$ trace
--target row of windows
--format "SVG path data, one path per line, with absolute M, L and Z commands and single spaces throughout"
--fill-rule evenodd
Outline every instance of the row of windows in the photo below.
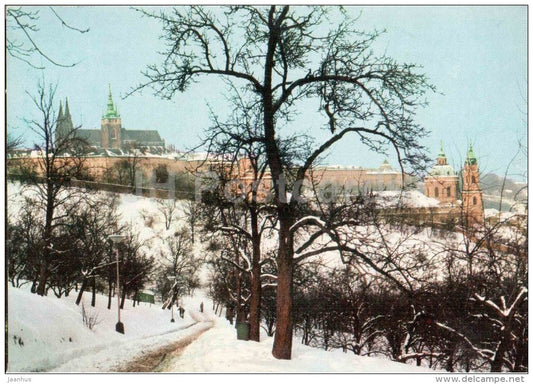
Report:
M 449 186 L 443 191 L 443 195 L 445 192 L 446 196 L 447 197 L 451 197 L 451 187 Z M 436 186 L 434 190 L 435 194 L 435 197 L 439 197 L 439 188 L 437 187 Z

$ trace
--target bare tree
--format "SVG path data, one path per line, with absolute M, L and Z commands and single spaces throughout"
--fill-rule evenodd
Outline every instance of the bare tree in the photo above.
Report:
M 46 290 L 46 283 L 48 275 L 48 264 L 50 256 L 54 251 L 52 240 L 54 228 L 61 223 L 61 219 L 70 215 L 69 209 L 74 209 L 75 205 L 67 203 L 73 199 L 74 195 L 82 193 L 80 190 L 68 189 L 71 180 L 83 174 L 84 159 L 83 155 L 86 148 L 86 142 L 76 136 L 77 128 L 70 131 L 61 136 L 55 135 L 56 126 L 58 122 L 53 105 L 56 88 L 50 85 L 47 89 L 43 83 L 39 83 L 36 96 L 30 96 L 37 110 L 41 116 L 41 120 L 30 120 L 26 121 L 31 130 L 37 134 L 40 141 L 35 147 L 39 154 L 34 172 L 29 172 L 27 180 L 32 188 L 37 192 L 37 196 L 34 200 L 35 208 L 40 209 L 44 212 L 44 222 L 42 240 L 42 257 L 40 265 L 38 294 L 44 295 Z M 58 213 L 61 207 L 65 208 Z
M 240 241 L 233 238 L 227 245 L 238 244 L 240 257 L 244 259 L 244 269 L 237 260 L 234 265 L 250 277 L 249 319 L 250 329 L 249 340 L 260 341 L 260 321 L 261 289 L 266 277 L 261 271 L 263 263 L 267 260 L 263 256 L 262 238 L 268 232 L 275 228 L 275 220 L 269 200 L 272 185 L 267 172 L 267 165 L 264 147 L 258 142 L 261 132 L 261 123 L 257 108 L 252 105 L 248 105 L 238 90 L 234 89 L 233 101 L 234 109 L 226 122 L 222 122 L 217 116 L 213 116 L 213 125 L 206 133 L 205 143 L 219 158 L 223 159 L 215 170 L 221 184 L 221 190 L 216 200 L 220 221 L 217 230 L 230 237 L 241 237 Z
M 290 359 L 292 347 L 292 280 L 295 254 L 293 234 L 297 225 L 302 182 L 311 166 L 333 146 L 348 135 L 356 136 L 372 149 L 381 152 L 391 146 L 403 169 L 406 164 L 414 169 L 428 160 L 420 141 L 427 132 L 413 120 L 416 108 L 425 105 L 424 94 L 433 88 L 413 64 L 400 64 L 390 57 L 373 55 L 372 44 L 380 33 L 363 33 L 355 29 L 356 22 L 339 8 L 274 6 L 266 7 L 237 6 L 218 11 L 205 7 L 194 6 L 186 8 L 176 8 L 170 13 L 144 13 L 161 21 L 168 46 L 162 65 L 149 67 L 145 74 L 149 80 L 138 88 L 151 85 L 161 97 L 170 98 L 177 92 L 183 92 L 200 76 L 218 76 L 250 90 L 261 113 L 261 134 L 258 140 L 264 146 L 268 164 L 274 183 L 274 194 L 279 227 L 277 306 L 277 322 L 273 353 L 275 358 Z M 284 156 L 285 148 L 295 148 L 295 141 L 283 135 L 301 101 L 311 99 L 317 102 L 324 125 L 332 134 L 306 151 L 297 162 Z M 295 182 L 290 195 L 287 186 L 292 174 Z M 332 25 L 333 16 L 335 12 L 339 22 Z
M 172 235 L 164 239 L 168 247 L 167 251 L 162 253 L 162 264 L 159 270 L 158 277 L 158 286 L 164 300 L 163 309 L 169 308 L 176 303 L 180 296 L 190 292 L 190 290 L 195 288 L 198 269 L 202 263 L 202 260 L 196 257 L 191 246 L 191 239 L 190 235 L 186 229 L 181 228 Z
M 176 200 L 172 199 L 157 199 L 157 207 L 158 211 L 162 214 L 164 218 L 165 226 L 166 230 L 169 230 L 176 213 L 177 208 L 177 204 Z

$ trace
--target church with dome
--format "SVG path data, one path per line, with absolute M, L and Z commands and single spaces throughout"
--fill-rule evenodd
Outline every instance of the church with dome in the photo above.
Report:
M 479 171 L 477 158 L 470 143 L 462 170 L 458 174 L 448 162 L 445 154 L 442 145 L 435 164 L 424 180 L 425 195 L 439 201 L 439 205 L 453 209 L 461 208 L 461 214 L 467 223 L 482 223 L 484 216 L 482 193 L 479 183 Z

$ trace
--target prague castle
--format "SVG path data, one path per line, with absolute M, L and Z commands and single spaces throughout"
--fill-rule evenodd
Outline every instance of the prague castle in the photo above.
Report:
M 76 130 L 76 135 L 86 141 L 88 145 L 95 149 L 128 150 L 135 148 L 145 149 L 151 152 L 159 152 L 164 151 L 165 146 L 165 142 L 160 136 L 157 130 L 128 130 L 123 128 L 121 117 L 115 104 L 112 97 L 111 88 L 109 88 L 107 107 L 102 116 L 100 129 L 80 129 Z M 57 138 L 63 137 L 73 130 L 73 125 L 68 103 L 66 99 L 64 112 L 60 103 L 56 133 Z

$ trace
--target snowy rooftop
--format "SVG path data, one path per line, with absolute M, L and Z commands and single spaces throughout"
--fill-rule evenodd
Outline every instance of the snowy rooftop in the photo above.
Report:
M 439 201 L 433 198 L 428 197 L 416 190 L 412 190 L 408 191 L 383 191 L 375 192 L 375 195 L 377 204 L 385 208 L 391 208 L 399 206 L 414 208 L 422 208 L 435 207 L 439 206 Z

